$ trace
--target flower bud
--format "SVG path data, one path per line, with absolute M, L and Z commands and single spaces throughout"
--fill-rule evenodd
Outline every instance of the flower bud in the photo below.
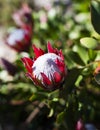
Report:
M 86 130 L 84 123 L 83 123 L 82 119 L 79 119 L 77 122 L 76 126 L 76 130 Z
M 56 49 L 53 49 L 50 43 L 48 41 L 48 46 L 47 44 L 48 49 L 48 53 L 43 53 L 45 52 L 41 49 L 34 46 L 36 45 L 33 45 L 33 48 L 35 55 L 34 59 L 31 59 L 26 57 L 22 58 L 22 60 L 28 72 L 27 71 L 27 76 L 33 81 L 35 85 L 41 86 L 43 88 L 47 90 L 53 90 L 57 89 L 61 87 L 67 73 L 66 67 L 64 61 L 64 57 L 61 50 L 60 51 Z
M 6 39 L 6 44 L 12 48 L 19 52 L 23 51 L 27 51 L 29 48 L 31 44 L 31 36 L 32 38 L 31 33 L 27 28 L 25 29 L 17 29 L 19 28 L 15 29 L 11 32 L 9 33 Z
M 0 60 L 3 67 L 10 75 L 14 76 L 17 72 L 18 71 L 16 66 L 12 63 L 11 63 L 7 60 L 3 58 L 0 59 Z

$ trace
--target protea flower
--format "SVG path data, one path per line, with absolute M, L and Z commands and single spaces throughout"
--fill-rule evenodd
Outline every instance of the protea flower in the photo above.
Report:
M 30 7 L 25 3 L 23 3 L 22 7 L 20 7 L 22 8 L 13 13 L 12 17 L 15 22 L 17 26 L 23 28 L 25 25 L 26 27 L 26 24 L 29 26 L 33 27 L 33 22 L 32 11 Z
M 26 27 L 26 29 L 21 29 L 17 28 L 13 30 L 13 31 L 9 33 L 5 40 L 7 45 L 19 52 L 23 51 L 27 51 L 29 48 L 31 44 L 31 41 L 32 35 L 29 29 Z
M 22 58 L 22 62 L 23 62 L 28 72 L 26 74 L 34 83 L 36 85 L 40 86 L 45 89 L 48 90 L 54 90 L 60 88 L 62 85 L 64 80 L 67 73 L 66 67 L 64 61 L 64 57 L 61 50 L 60 51 L 56 49 L 53 49 L 49 41 L 47 45 L 48 51 L 48 53 L 44 53 L 44 51 L 42 49 L 38 48 L 34 45 L 33 44 L 33 48 L 35 55 L 36 56 L 32 59 L 26 57 Z

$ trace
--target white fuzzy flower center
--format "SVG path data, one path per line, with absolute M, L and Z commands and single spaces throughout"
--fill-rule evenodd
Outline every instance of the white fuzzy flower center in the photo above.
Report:
M 8 44 L 11 45 L 15 45 L 16 43 L 16 41 L 20 41 L 24 39 L 24 36 L 26 32 L 24 30 L 20 29 L 17 29 L 13 31 L 9 36 L 7 40 Z
M 60 57 L 53 53 L 48 53 L 46 54 L 45 54 L 37 58 L 38 59 L 34 62 L 33 67 L 32 65 L 34 75 L 40 80 L 42 79 L 41 72 L 43 73 L 51 80 L 53 77 L 54 72 L 59 72 L 59 69 L 56 63 L 55 64 L 55 60 L 58 58 L 60 60 L 62 60 Z

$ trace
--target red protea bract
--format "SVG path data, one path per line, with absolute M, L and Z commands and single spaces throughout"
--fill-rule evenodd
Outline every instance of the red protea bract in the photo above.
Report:
M 47 44 L 48 49 L 48 53 L 45 53 L 42 49 L 38 48 L 34 45 L 33 44 L 33 48 L 35 55 L 36 56 L 32 59 L 26 57 L 22 58 L 22 62 L 23 62 L 28 72 L 26 74 L 34 83 L 36 85 L 40 86 L 45 89 L 48 90 L 54 90 L 60 88 L 62 85 L 64 80 L 67 73 L 66 67 L 64 61 L 64 57 L 61 50 L 60 51 L 56 49 L 52 48 L 51 44 L 48 41 L 48 46 Z

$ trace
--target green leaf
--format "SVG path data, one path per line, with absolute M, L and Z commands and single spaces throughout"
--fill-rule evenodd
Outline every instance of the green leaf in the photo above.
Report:
M 98 43 L 97 42 L 94 38 L 86 37 L 81 39 L 80 38 L 81 45 L 89 49 L 95 49 L 96 48 Z
M 87 49 L 82 46 L 78 44 L 77 44 L 73 46 L 73 51 L 78 53 L 81 58 L 84 62 L 86 65 L 89 59 L 88 53 Z M 85 57 L 85 58 L 84 59 L 84 57 Z
M 65 79 L 65 82 L 64 91 L 60 91 L 61 95 L 66 99 L 67 98 L 66 94 L 68 94 L 72 92 L 73 88 L 73 86 L 74 86 L 76 81 L 82 70 L 83 69 L 72 68 L 74 69 L 71 69 Z
M 52 109 L 51 107 L 48 117 L 52 117 L 54 113 L 53 107 Z
M 95 52 L 97 53 L 96 58 L 95 60 L 100 60 L 100 50 Z
M 69 50 L 67 55 L 71 58 L 72 61 L 79 65 L 80 65 L 84 66 L 85 64 L 83 60 L 81 58 L 78 53 L 70 50 L 70 52 Z
M 100 2 L 98 1 L 99 2 L 92 0 L 91 3 L 91 21 L 94 28 L 96 32 L 100 34 Z
M 82 74 L 81 76 L 80 74 L 75 83 L 75 85 L 78 87 L 80 83 L 83 78 Z
M 60 113 L 57 115 L 57 121 L 56 119 L 57 123 L 60 123 L 64 120 L 65 116 L 65 112 L 64 111 Z
M 89 60 L 93 60 L 91 61 L 95 60 L 97 54 L 96 51 L 90 49 L 88 50 Z

